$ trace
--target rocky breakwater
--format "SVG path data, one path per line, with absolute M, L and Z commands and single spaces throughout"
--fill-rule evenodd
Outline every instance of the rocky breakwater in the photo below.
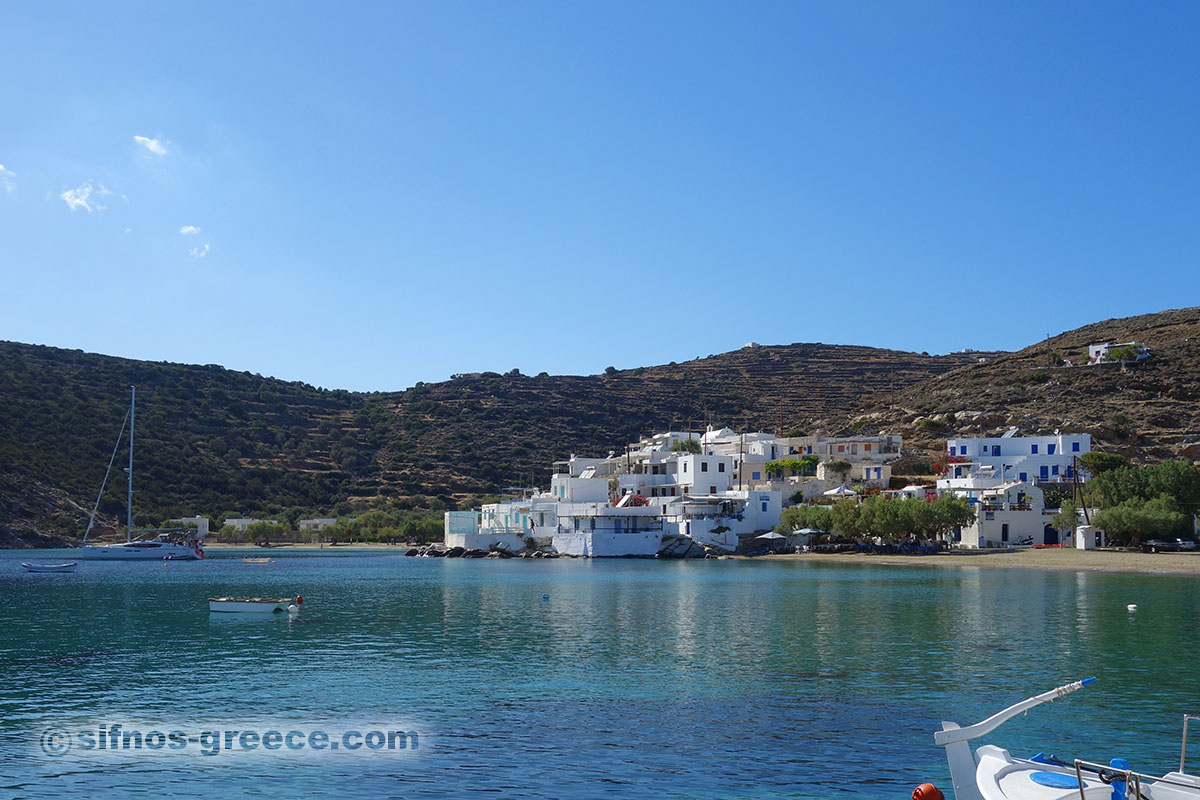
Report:
M 556 558 L 560 557 L 558 553 L 526 548 L 517 552 L 511 552 L 498 547 L 487 550 L 476 548 L 466 548 L 459 546 L 449 548 L 440 543 L 436 543 L 413 548 L 407 551 L 405 555 L 409 557 L 438 558 Z

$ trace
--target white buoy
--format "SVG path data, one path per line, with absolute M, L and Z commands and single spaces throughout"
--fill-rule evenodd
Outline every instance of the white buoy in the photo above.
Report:
M 1136 612 L 1138 608 L 1139 607 L 1135 604 L 1128 604 L 1126 608 L 1127 608 L 1127 611 L 1132 612 Z

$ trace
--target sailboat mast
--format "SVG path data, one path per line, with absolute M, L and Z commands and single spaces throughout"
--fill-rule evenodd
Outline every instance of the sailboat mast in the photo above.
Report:
M 130 428 L 128 475 L 127 502 L 127 542 L 131 541 L 132 527 L 132 505 L 133 483 L 133 462 L 134 440 L 135 391 L 135 387 L 131 387 Z

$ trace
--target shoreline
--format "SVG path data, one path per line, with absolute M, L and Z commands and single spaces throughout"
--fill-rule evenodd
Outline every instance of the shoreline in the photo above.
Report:
M 735 556 L 738 560 L 803 561 L 860 565 L 875 564 L 889 566 L 956 567 L 973 567 L 1007 569 L 1027 569 L 1049 571 L 1088 571 L 1118 573 L 1200 576 L 1200 552 L 1157 553 L 1117 550 L 1077 550 L 1066 548 L 1030 548 L 1021 550 L 983 551 L 951 551 L 928 555 L 873 554 L 863 553 L 815 553 L 801 554 L 785 553 L 751 557 Z

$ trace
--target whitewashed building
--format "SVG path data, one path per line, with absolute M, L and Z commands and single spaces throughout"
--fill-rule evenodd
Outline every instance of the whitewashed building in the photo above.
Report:
M 1042 490 L 1030 481 L 1010 481 L 987 488 L 964 488 L 950 489 L 949 493 L 969 498 L 977 514 L 975 521 L 969 526 L 962 528 L 955 546 L 968 549 L 1013 547 L 1019 545 L 1059 544 L 1059 532 L 1049 523 L 1053 513 L 1045 510 Z
M 593 556 L 697 554 L 700 547 L 734 551 L 740 538 L 770 530 L 778 523 L 782 506 L 782 494 L 776 489 L 749 486 L 740 469 L 748 457 L 765 461 L 778 454 L 778 441 L 767 433 L 739 434 L 723 429 L 702 434 L 674 431 L 650 436 L 604 458 L 572 457 L 555 463 L 549 489 L 483 506 L 479 511 L 445 513 L 446 543 L 451 546 L 520 549 L 531 544 L 571 555 Z
M 1016 437 L 1017 428 L 1013 428 L 1001 437 L 951 439 L 947 441 L 947 455 L 958 461 L 950 464 L 951 478 L 962 478 L 979 469 L 989 468 L 998 479 L 1047 483 L 1086 479 L 1086 473 L 1079 470 L 1076 459 L 1091 451 L 1091 438 L 1089 434 Z
M 261 522 L 265 522 L 276 525 L 279 524 L 277 520 L 262 520 L 255 518 L 229 518 L 223 521 L 223 527 L 229 527 L 238 532 L 245 532 L 249 526 Z

